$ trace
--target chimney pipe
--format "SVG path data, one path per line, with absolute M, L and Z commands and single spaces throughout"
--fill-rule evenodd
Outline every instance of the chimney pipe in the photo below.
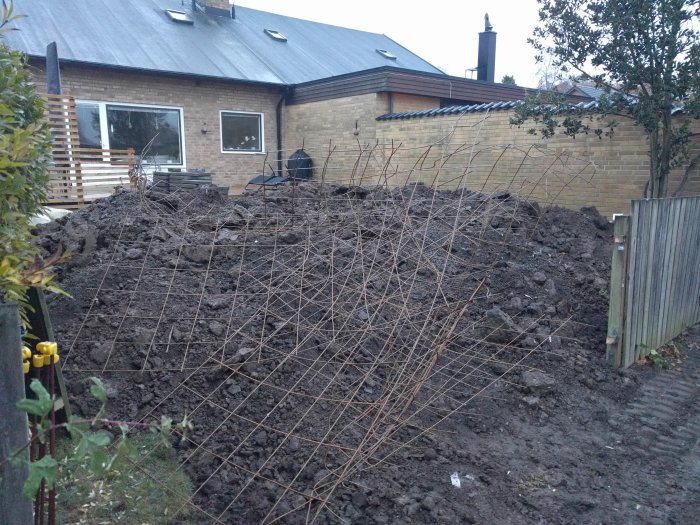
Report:
M 495 72 L 496 40 L 497 33 L 493 31 L 493 27 L 490 22 L 488 12 L 485 16 L 485 31 L 479 33 L 479 44 L 477 70 L 477 80 L 483 80 L 489 82 L 494 82 Z
M 231 18 L 235 18 L 235 9 L 229 0 L 192 0 L 207 14 L 213 16 L 217 16 Z

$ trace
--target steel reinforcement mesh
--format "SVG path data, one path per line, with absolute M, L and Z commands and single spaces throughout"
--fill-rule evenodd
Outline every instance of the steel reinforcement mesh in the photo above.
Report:
M 75 295 L 82 313 L 59 327 L 64 369 L 71 385 L 90 376 L 100 376 L 113 391 L 109 408 L 125 421 L 156 422 L 164 416 L 192 421 L 193 429 L 175 441 L 178 464 L 193 480 L 195 488 L 167 518 L 170 522 L 235 523 L 312 523 L 343 522 L 344 492 L 363 489 L 366 477 L 405 461 L 438 435 L 445 420 L 468 417 L 470 403 L 478 396 L 487 396 L 534 352 L 549 352 L 547 343 L 570 319 L 566 314 L 542 325 L 542 315 L 524 310 L 510 317 L 494 306 L 508 301 L 509 281 L 493 270 L 506 268 L 509 257 L 522 257 L 539 224 L 539 207 L 510 186 L 489 194 L 467 190 L 468 171 L 446 191 L 414 182 L 408 172 L 399 186 L 380 176 L 374 186 L 319 180 L 252 192 L 230 201 L 213 191 L 123 194 L 117 211 L 110 202 L 99 204 L 104 221 L 100 257 L 91 262 L 91 277 Z M 151 475 L 137 459 L 131 467 L 141 475 Z

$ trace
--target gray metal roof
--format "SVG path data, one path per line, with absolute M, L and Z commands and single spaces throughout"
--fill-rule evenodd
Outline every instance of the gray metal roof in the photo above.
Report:
M 15 13 L 28 15 L 14 24 L 21 30 L 6 34 L 6 44 L 31 56 L 44 57 L 47 44 L 57 41 L 60 60 L 95 65 L 273 84 L 293 84 L 386 66 L 436 73 L 443 73 L 437 68 L 383 35 L 323 24 L 236 6 L 236 19 L 212 16 L 200 12 L 190 13 L 195 24 L 190 25 L 171 21 L 164 9 L 186 10 L 190 12 L 191 0 L 171 0 L 21 0 L 15 3 Z M 288 38 L 286 42 L 276 41 L 265 33 L 265 29 L 277 30 Z M 387 50 L 398 58 L 390 60 L 377 53 L 377 49 Z
M 579 83 L 574 85 L 571 89 L 566 92 L 569 94 L 578 91 L 589 97 L 593 99 L 599 99 L 602 95 L 610 96 L 610 93 L 605 91 L 604 89 L 598 88 L 584 84 Z

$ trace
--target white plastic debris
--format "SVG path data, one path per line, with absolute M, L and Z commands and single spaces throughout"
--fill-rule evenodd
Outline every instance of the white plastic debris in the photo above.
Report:
M 35 225 L 42 224 L 50 222 L 71 213 L 71 210 L 61 209 L 57 208 L 43 207 L 42 211 L 40 214 L 33 216 L 30 220 L 30 224 Z
M 450 477 L 451 477 L 451 482 L 453 486 L 457 488 L 461 488 L 461 483 L 460 476 L 458 472 L 453 472 Z

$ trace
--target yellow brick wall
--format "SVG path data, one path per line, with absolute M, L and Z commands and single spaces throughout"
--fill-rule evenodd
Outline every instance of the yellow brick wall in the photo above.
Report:
M 377 171 L 376 152 L 381 150 L 377 147 L 377 116 L 387 113 L 390 107 L 387 94 L 366 94 L 289 106 L 285 108 L 283 122 L 283 143 L 286 149 L 285 156 L 303 146 L 314 162 L 314 176 L 325 180 L 355 184 L 370 185 L 374 183 Z
M 187 168 L 203 168 L 214 173 L 213 179 L 216 184 L 230 186 L 230 193 L 239 193 L 251 178 L 261 173 L 264 166 L 276 157 L 276 105 L 280 97 L 278 90 L 261 86 L 253 86 L 223 82 L 177 78 L 154 74 L 125 72 L 68 65 L 63 65 L 61 70 L 63 91 L 80 99 L 109 102 L 136 103 L 182 107 L 184 118 L 184 134 Z M 233 110 L 263 113 L 265 146 L 267 154 L 221 153 L 219 110 Z M 41 68 L 33 68 L 35 80 L 41 91 L 45 85 L 45 74 Z M 201 134 L 201 128 L 204 121 L 208 126 L 208 134 Z
M 396 174 L 393 184 L 420 181 L 449 188 L 462 187 L 476 191 L 512 191 L 533 197 L 543 204 L 556 204 L 577 209 L 583 206 L 595 206 L 605 215 L 629 212 L 629 200 L 641 197 L 648 176 L 649 164 L 647 143 L 644 133 L 629 121 L 620 120 L 612 138 L 581 135 L 575 139 L 559 137 L 547 140 L 528 134 L 526 128 L 519 129 L 510 125 L 511 111 L 494 112 L 378 122 L 377 137 L 388 152 L 391 143 L 403 145 L 392 157 L 389 172 Z M 700 194 L 700 177 L 696 175 L 692 183 L 687 186 L 685 194 Z M 682 174 L 679 169 L 672 173 L 670 185 L 671 192 L 676 188 Z M 700 145 L 696 144 L 692 150 L 698 152 Z
M 417 111 L 436 108 L 440 107 L 441 102 L 439 98 L 412 95 L 397 93 L 391 95 L 392 98 L 393 112 L 397 113 L 402 112 Z

